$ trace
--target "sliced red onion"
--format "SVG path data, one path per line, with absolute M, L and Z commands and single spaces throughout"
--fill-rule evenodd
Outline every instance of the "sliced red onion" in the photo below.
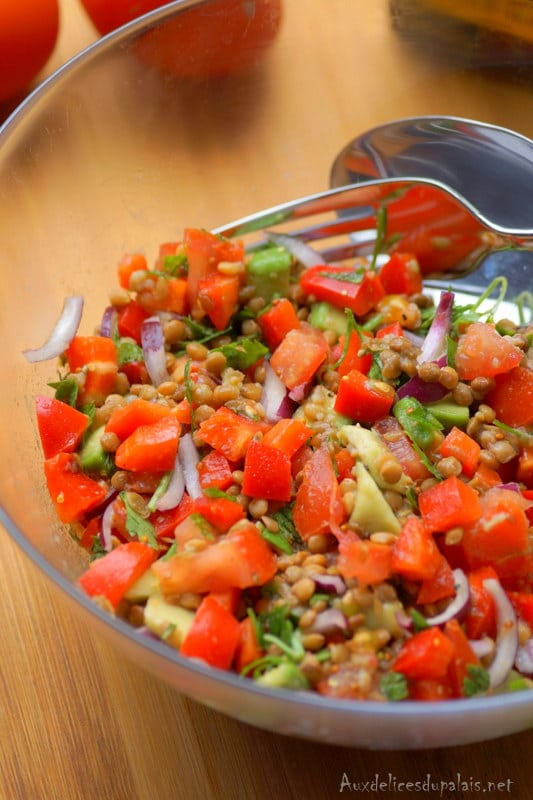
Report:
M 318 613 L 313 623 L 308 630 L 314 633 L 319 633 L 327 637 L 338 634 L 347 634 L 349 630 L 348 622 L 346 617 L 339 609 L 333 608 L 328 608 L 322 612 Z
M 407 329 L 402 329 L 402 335 L 406 338 L 413 344 L 418 347 L 422 348 L 424 341 L 424 337 L 414 333 Z
M 322 574 L 314 574 L 309 576 L 313 580 L 318 591 L 329 594 L 334 594 L 339 596 L 344 594 L 346 590 L 346 583 L 340 575 Z
M 300 384 L 295 387 L 289 391 L 288 397 L 297 403 L 302 403 L 305 398 L 310 390 L 312 383 L 313 382 L 309 381 L 308 382 Z
M 506 679 L 515 662 L 518 646 L 518 628 L 516 616 L 513 607 L 499 581 L 494 578 L 483 579 L 483 585 L 494 601 L 496 609 L 497 627 L 496 647 L 495 656 L 488 668 L 491 689 L 501 685 Z
M 479 640 L 469 640 L 469 644 L 472 650 L 477 657 L 481 659 L 490 656 L 494 653 L 495 647 L 494 641 L 489 637 L 485 637 Z
M 515 668 L 521 673 L 527 675 L 533 675 L 533 638 L 530 638 L 525 644 L 518 647 L 514 663 Z
M 112 338 L 117 320 L 118 316 L 117 310 L 112 306 L 108 306 L 104 311 L 100 326 L 100 333 L 103 337 Z
M 283 417 L 279 410 L 282 409 L 287 397 L 287 389 L 269 363 L 265 361 L 265 378 L 262 391 L 261 403 L 265 411 L 266 420 L 273 422 L 278 421 Z
M 460 569 L 455 569 L 453 573 L 456 592 L 455 596 L 450 602 L 443 612 L 425 619 L 429 626 L 438 626 L 452 619 L 459 617 L 466 608 L 469 600 L 469 586 L 467 578 L 464 572 Z
M 168 485 L 164 493 L 156 501 L 155 506 L 158 511 L 164 511 L 172 509 L 176 507 L 182 499 L 185 489 L 185 479 L 183 470 L 178 454 L 175 461 L 174 467 L 170 476 Z
M 159 316 L 155 315 L 144 320 L 141 330 L 141 341 L 144 359 L 150 379 L 154 386 L 157 387 L 170 378 L 166 367 L 166 358 L 163 332 Z
M 454 294 L 451 292 L 443 291 L 441 295 L 433 321 L 426 336 L 420 353 L 417 360 L 419 364 L 429 361 L 435 361 L 445 353 L 446 349 L 446 339 L 451 325 Z
M 395 616 L 396 620 L 401 629 L 409 633 L 413 631 L 414 623 L 412 617 L 402 611 L 396 611 Z
M 182 468 L 184 481 L 187 492 L 192 499 L 196 499 L 203 495 L 197 468 L 200 458 L 198 451 L 195 445 L 191 434 L 187 433 L 180 438 L 178 450 L 178 458 Z
M 278 409 L 277 413 L 279 418 L 283 418 L 288 419 L 292 417 L 297 408 L 298 404 L 293 400 L 287 394 L 281 403 Z
M 316 250 L 298 238 L 285 234 L 281 234 L 268 231 L 267 236 L 270 241 L 279 246 L 284 248 L 293 255 L 296 260 L 306 268 L 319 265 L 326 263 L 322 255 Z
M 114 502 L 110 502 L 107 506 L 102 516 L 100 532 L 100 541 L 103 548 L 108 552 L 112 550 L 112 528 L 114 509 Z
M 411 378 L 397 390 L 396 395 L 398 399 L 405 397 L 413 397 L 423 404 L 436 402 L 442 399 L 449 393 L 449 389 L 447 389 L 438 382 L 424 382 L 417 374 Z
M 39 362 L 59 357 L 68 347 L 76 334 L 81 320 L 83 308 L 84 300 L 82 296 L 72 296 L 65 299 L 61 314 L 45 344 L 36 349 L 28 349 L 22 352 L 28 362 L 32 363 Z
M 519 484 L 515 482 L 509 482 L 504 484 L 500 484 L 493 488 L 503 489 L 516 492 L 521 494 L 521 490 Z

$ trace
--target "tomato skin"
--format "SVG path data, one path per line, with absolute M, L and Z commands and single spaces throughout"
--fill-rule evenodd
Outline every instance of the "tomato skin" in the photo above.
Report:
M 390 578 L 393 571 L 392 564 L 393 548 L 389 545 L 361 539 L 354 534 L 353 538 L 347 536 L 339 541 L 339 555 L 338 567 L 341 574 L 344 578 L 356 578 L 360 586 L 365 586 L 382 583 Z
M 518 366 L 522 358 L 522 351 L 517 347 L 498 333 L 493 325 L 482 322 L 475 322 L 468 326 L 467 332 L 460 336 L 455 357 L 455 364 L 460 380 L 471 380 L 479 376 L 492 377 L 505 373 Z
M 82 589 L 91 597 L 104 596 L 115 609 L 130 586 L 150 567 L 157 555 L 157 550 L 139 541 L 131 541 L 120 545 L 93 563 L 85 573 L 80 577 L 78 582 Z
M 415 680 L 420 679 L 440 679 L 445 677 L 453 657 L 455 648 L 451 641 L 437 628 L 431 627 L 417 633 L 405 641 L 398 655 L 392 664 L 390 669 L 404 674 L 406 678 Z
M 326 447 L 321 447 L 316 450 L 305 464 L 303 471 L 303 479 L 297 491 L 293 513 L 294 524 L 302 539 L 307 540 L 313 535 L 329 531 L 331 523 L 339 526 L 344 514 L 344 509 L 330 454 Z
M 481 497 L 482 516 L 472 524 L 465 527 L 461 543 L 467 559 L 472 567 L 487 565 L 491 564 L 495 566 L 508 557 L 525 554 L 528 547 L 528 531 L 529 523 L 524 510 L 525 502 L 520 493 L 494 486 Z
M 486 396 L 484 402 L 488 403 L 494 410 L 498 419 L 508 425 L 515 426 L 529 425 L 533 424 L 533 371 L 524 367 L 518 366 L 505 374 L 495 377 L 495 387 Z
M 342 377 L 339 384 L 338 391 L 334 406 L 335 411 L 359 422 L 372 424 L 388 414 L 394 400 L 395 393 L 393 388 L 384 382 L 371 379 L 357 369 L 353 369 Z
M 407 520 L 393 546 L 392 565 L 393 570 L 409 580 L 429 580 L 435 576 L 441 564 L 441 555 L 432 536 L 418 517 L 412 516 Z
M 67 453 L 58 453 L 57 455 L 44 461 L 44 469 L 48 490 L 58 516 L 62 522 L 67 523 L 80 519 L 84 514 L 100 504 L 106 496 L 106 489 L 101 485 L 78 470 L 75 455 Z
M 55 46 L 59 28 L 59 11 L 58 0 L 6 0 L 0 4 L 0 101 L 12 98 L 26 88 L 46 64 Z
M 342 275 L 348 271 L 342 266 L 320 265 L 306 269 L 300 279 L 301 286 L 305 293 L 314 295 L 318 300 L 323 300 L 342 309 L 348 308 L 357 316 L 363 316 L 375 307 L 385 295 L 385 291 L 377 274 L 370 270 L 365 271 L 359 283 L 349 282 L 335 278 L 335 274 Z
M 51 458 L 61 452 L 73 452 L 79 443 L 89 423 L 88 416 L 67 404 L 56 399 L 42 396 L 36 396 L 36 408 L 38 427 L 45 459 Z
M 229 669 L 233 660 L 241 635 L 241 628 L 235 617 L 212 596 L 206 596 L 202 601 L 196 612 L 191 626 L 180 648 L 180 653 L 188 657 L 202 659 L 212 666 L 222 669 Z
M 321 331 L 317 330 L 307 323 L 302 322 L 299 327 L 290 330 L 276 349 L 270 360 L 270 364 L 280 379 L 289 390 L 293 390 L 311 380 L 328 355 L 328 344 Z
M 137 427 L 119 446 L 115 454 L 115 463 L 119 468 L 136 472 L 142 471 L 151 472 L 164 472 L 172 469 L 175 462 L 181 429 L 180 424 L 173 415 L 168 415 L 154 422 Z

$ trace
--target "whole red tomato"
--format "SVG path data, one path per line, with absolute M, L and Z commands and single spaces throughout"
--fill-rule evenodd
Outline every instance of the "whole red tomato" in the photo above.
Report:
M 0 0 L 0 101 L 11 98 L 24 90 L 42 69 L 53 51 L 58 34 L 59 20 L 58 0 Z
M 207 77 L 228 75 L 245 69 L 257 61 L 263 52 L 274 40 L 280 27 L 282 0 L 212 0 L 212 2 L 187 10 L 143 36 L 139 41 L 137 51 L 143 61 L 164 73 L 184 77 Z M 166 4 L 158 0 L 81 0 L 100 33 L 106 33 L 147 12 Z

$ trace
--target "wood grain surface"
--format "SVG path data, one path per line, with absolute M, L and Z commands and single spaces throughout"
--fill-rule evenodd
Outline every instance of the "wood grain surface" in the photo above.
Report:
M 292 739 L 255 729 L 209 710 L 185 698 L 123 658 L 83 626 L 54 587 L 0 529 L 0 800 L 196 800 L 261 798 L 330 798 L 339 796 L 404 797 L 507 797 L 526 800 L 531 797 L 533 731 L 499 739 L 476 745 L 416 752 L 370 752 Z M 509 125 L 530 136 L 533 132 L 531 81 L 526 72 L 517 79 L 507 71 L 429 67 L 416 48 L 404 48 L 390 28 L 386 0 L 344 0 L 345 5 L 358 2 L 361 28 L 372 51 L 380 53 L 381 73 L 359 76 L 365 100 L 363 120 L 370 124 L 411 114 L 448 113 Z M 46 72 L 56 67 L 97 37 L 78 0 L 61 0 L 61 35 Z M 324 62 L 324 84 L 317 87 L 317 106 L 345 140 L 355 133 L 335 86 L 328 84 L 328 64 Z M 344 4 L 339 0 L 285 0 L 293 12 L 310 4 L 324 11 L 324 29 L 316 35 L 333 35 L 335 24 L 329 19 L 332 5 L 340 13 Z M 408 781 L 433 782 L 425 793 L 401 784 Z M 302 144 L 311 158 L 320 141 L 311 138 Z M 312 58 L 314 53 L 301 49 L 298 59 Z M 377 779 L 388 784 L 385 790 L 373 787 Z M 332 46 L 331 58 L 343 58 Z M 4 117 L 9 111 L 7 103 L 0 111 Z M 290 119 L 284 121 L 284 130 L 290 130 Z

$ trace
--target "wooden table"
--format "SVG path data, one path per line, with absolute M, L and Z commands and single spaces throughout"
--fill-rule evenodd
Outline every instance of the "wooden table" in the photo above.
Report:
M 110 650 L 106 643 L 87 632 L 59 594 L 4 533 L 0 532 L 1 637 L 0 642 L 0 730 L 1 734 L 0 789 L 1 800 L 150 800 L 232 798 L 328 798 L 337 796 L 344 784 L 346 793 L 358 793 L 345 787 L 345 781 L 390 780 L 392 791 L 371 794 L 369 785 L 359 791 L 370 796 L 419 796 L 399 788 L 401 781 L 466 782 L 465 792 L 435 791 L 436 796 L 475 798 L 474 781 L 486 782 L 484 796 L 531 797 L 533 731 L 477 745 L 417 752 L 367 752 L 290 739 L 249 727 L 192 703 Z M 365 73 L 361 117 L 368 126 L 387 119 L 421 113 L 449 113 L 512 126 L 529 135 L 533 134 L 533 116 L 526 110 L 531 101 L 528 73 L 517 82 L 501 71 L 486 73 L 459 68 L 434 68 L 416 48 L 404 47 L 390 27 L 385 0 L 359 0 L 361 27 L 369 50 L 361 54 L 361 70 L 368 69 L 368 55 L 378 52 L 382 71 Z M 97 37 L 77 0 L 61 0 L 62 25 L 60 38 L 47 73 Z M 340 102 L 324 106 L 317 86 L 317 108 L 345 141 L 355 133 L 348 111 Z M 331 15 L 356 0 L 305 0 L 324 7 L 324 35 L 331 33 Z M 488 781 L 500 782 L 499 791 L 490 792 Z M 313 57 L 303 49 L 298 58 Z M 299 0 L 286 0 L 294 9 Z M 327 86 L 327 64 L 323 67 Z

